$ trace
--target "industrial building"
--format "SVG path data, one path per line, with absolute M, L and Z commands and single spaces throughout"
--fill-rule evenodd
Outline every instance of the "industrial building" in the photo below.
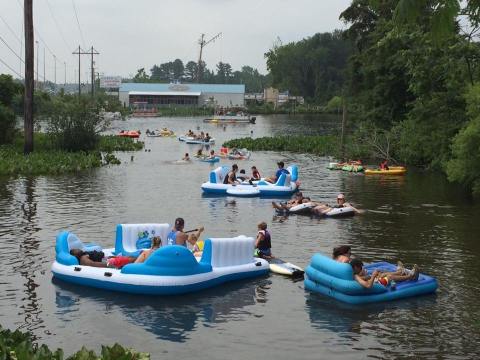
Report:
M 241 84 L 185 84 L 175 83 L 171 84 L 159 83 L 121 83 L 119 90 L 119 99 L 124 106 L 142 109 L 148 109 L 173 106 L 178 107 L 200 107 L 204 106 L 237 107 L 244 107 L 245 85 Z

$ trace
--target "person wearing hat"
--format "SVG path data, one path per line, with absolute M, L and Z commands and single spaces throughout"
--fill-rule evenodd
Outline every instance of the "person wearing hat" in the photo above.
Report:
M 268 182 L 272 183 L 276 183 L 279 178 L 283 173 L 288 174 L 290 174 L 288 170 L 284 168 L 284 163 L 283 161 L 279 161 L 278 163 L 277 161 L 278 169 L 274 177 L 271 177 L 264 179 Z
M 354 207 L 353 206 L 351 203 L 347 202 L 346 201 L 344 194 L 340 193 L 337 196 L 337 200 L 336 198 L 337 204 L 330 207 L 335 208 L 349 207 L 353 208 L 355 212 L 359 214 L 363 212 L 359 210 Z
M 196 233 L 189 236 L 184 230 L 184 218 L 177 218 L 175 221 L 174 228 L 168 233 L 167 238 L 167 245 L 179 245 L 187 247 L 187 242 L 194 246 L 201 233 L 205 230 L 203 226 L 196 230 Z

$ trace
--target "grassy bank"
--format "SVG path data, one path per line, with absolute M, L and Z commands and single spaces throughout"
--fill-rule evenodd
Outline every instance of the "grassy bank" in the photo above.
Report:
M 69 152 L 60 150 L 55 148 L 53 139 L 48 135 L 41 133 L 34 134 L 35 151 L 26 157 L 23 153 L 23 138 L 18 135 L 13 144 L 0 146 L 0 175 L 43 175 L 69 173 L 76 172 L 99 167 L 103 165 L 121 163 L 110 153 L 114 151 L 133 151 L 143 149 L 143 142 L 135 142 L 131 139 L 114 136 L 100 136 L 100 140 L 97 147 L 94 151 L 85 152 L 81 151 L 77 152 Z
M 245 138 L 235 139 L 225 142 L 223 145 L 227 147 L 246 148 L 255 151 L 286 151 L 298 153 L 306 153 L 321 156 L 332 156 L 339 157 L 340 153 L 340 141 L 338 136 L 332 135 L 324 135 L 320 136 L 288 136 L 266 137 L 251 139 L 253 138 Z M 363 158 L 368 157 L 368 149 L 363 145 L 347 141 L 345 152 L 347 158 Z
M 146 353 L 142 353 L 129 349 L 124 348 L 118 344 L 111 346 L 103 346 L 99 356 L 93 351 L 82 347 L 82 349 L 68 357 L 64 357 L 64 352 L 60 349 L 52 351 L 45 345 L 38 346 L 38 344 L 34 343 L 30 334 L 21 332 L 17 330 L 13 332 L 9 330 L 2 329 L 0 325 L 0 359 L 23 360 L 29 360 L 33 359 L 42 360 L 111 360 L 115 359 L 132 360 L 146 360 L 150 359 L 150 355 Z

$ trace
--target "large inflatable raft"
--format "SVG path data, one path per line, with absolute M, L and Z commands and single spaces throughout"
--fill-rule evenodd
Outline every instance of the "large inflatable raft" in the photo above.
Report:
M 320 254 L 315 254 L 312 258 L 311 263 L 305 271 L 306 275 L 304 281 L 305 289 L 325 295 L 350 304 L 362 304 L 395 300 L 410 297 L 433 293 L 435 292 L 438 286 L 436 279 L 424 274 L 420 274 L 417 281 L 411 280 L 397 283 L 395 288 L 390 287 L 386 287 L 378 283 L 374 283 L 373 287 L 369 289 L 362 287 L 359 283 L 354 280 L 352 267 L 348 264 L 335 261 L 330 258 Z M 379 262 L 363 266 L 370 273 L 376 269 L 383 271 L 396 271 L 396 266 L 386 262 Z
M 298 169 L 296 165 L 292 165 L 287 168 L 290 174 L 282 174 L 277 180 L 275 184 L 270 183 L 264 180 L 256 181 L 252 182 L 253 186 L 248 182 L 244 182 L 238 185 L 226 184 L 223 183 L 225 178 L 230 170 L 230 168 L 226 166 L 219 167 L 210 172 L 209 181 L 202 184 L 201 187 L 205 193 L 222 194 L 228 194 L 234 196 L 237 192 L 242 194 L 247 193 L 263 196 L 289 196 L 298 190 L 297 179 L 298 181 Z
M 193 292 L 234 280 L 248 278 L 266 274 L 269 270 L 269 263 L 262 259 L 254 258 L 254 238 L 242 236 L 231 238 L 210 238 L 204 241 L 203 253 L 201 258 L 197 258 L 185 247 L 177 245 L 163 246 L 151 254 L 149 258 L 143 263 L 125 265 L 122 269 L 93 267 L 79 265 L 77 258 L 69 254 L 71 249 L 81 249 L 85 251 L 98 250 L 104 252 L 106 257 L 113 255 L 137 256 L 141 251 L 149 246 L 152 237 L 159 235 L 163 240 L 171 227 L 167 224 L 121 224 L 117 226 L 115 249 L 103 249 L 99 246 L 94 244 L 85 244 L 73 233 L 66 231 L 61 232 L 56 238 L 56 259 L 52 265 L 53 276 L 67 282 L 109 290 L 140 294 L 169 295 Z

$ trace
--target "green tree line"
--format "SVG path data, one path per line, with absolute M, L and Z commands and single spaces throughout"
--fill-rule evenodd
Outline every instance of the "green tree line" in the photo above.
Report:
M 373 157 L 386 157 L 399 162 L 425 167 L 445 172 L 451 181 L 458 181 L 480 195 L 480 97 L 480 47 L 477 41 L 480 27 L 480 1 L 436 0 L 353 0 L 348 8 L 340 14 L 340 18 L 347 26 L 346 30 L 315 35 L 297 42 L 276 45 L 266 54 L 267 66 L 272 76 L 272 84 L 282 89 L 290 89 L 297 92 L 311 102 L 338 104 L 345 100 L 349 114 L 349 128 L 356 142 L 369 145 Z
M 185 65 L 181 59 L 174 59 L 176 60 L 152 66 L 148 74 L 145 68 L 138 69 L 136 75 L 130 80 L 134 82 L 144 82 L 167 83 L 174 81 L 193 82 L 198 82 L 216 84 L 245 84 L 246 92 L 262 92 L 263 89 L 271 85 L 270 76 L 261 74 L 257 69 L 249 66 L 242 66 L 240 70 L 235 71 L 229 63 L 221 62 L 217 63 L 214 70 L 208 69 L 206 63 L 202 61 L 200 72 L 196 61 L 188 61 Z

